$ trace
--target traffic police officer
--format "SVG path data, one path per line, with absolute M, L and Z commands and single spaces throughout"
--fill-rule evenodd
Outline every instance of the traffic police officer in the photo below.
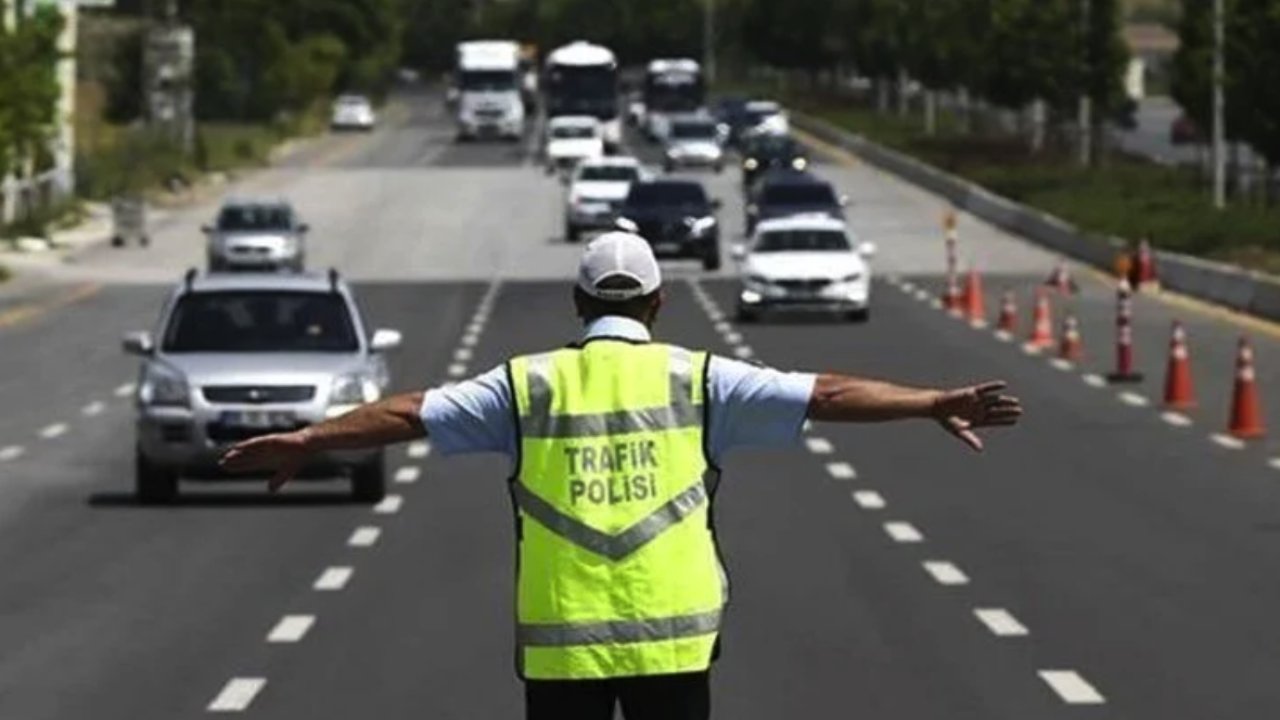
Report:
M 495 451 L 507 453 L 513 461 L 512 494 L 518 513 L 518 552 L 516 661 L 525 685 L 528 719 L 607 720 L 619 703 L 627 720 L 706 719 L 710 713 L 708 677 L 728 596 L 728 583 L 716 549 L 710 510 L 722 456 L 735 446 L 795 444 L 806 419 L 854 423 L 928 417 L 978 451 L 982 447 L 975 428 L 1014 424 L 1022 411 L 1016 398 L 1001 395 L 998 381 L 955 390 L 925 390 L 834 374 L 787 373 L 652 341 L 649 333 L 662 303 L 660 269 L 647 243 L 636 235 L 614 232 L 590 242 L 582 257 L 573 299 L 586 331 L 575 345 L 514 359 L 486 374 L 451 387 L 395 396 L 298 432 L 261 437 L 232 447 L 222 462 L 231 471 L 271 471 L 273 490 L 289 479 L 315 451 L 384 445 L 429 435 L 440 453 Z

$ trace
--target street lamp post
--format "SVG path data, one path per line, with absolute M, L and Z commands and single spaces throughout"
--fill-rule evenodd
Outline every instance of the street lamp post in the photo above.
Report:
M 708 85 L 715 84 L 717 69 L 716 64 L 715 41 L 715 0 L 704 0 L 703 46 L 704 54 L 704 73 Z

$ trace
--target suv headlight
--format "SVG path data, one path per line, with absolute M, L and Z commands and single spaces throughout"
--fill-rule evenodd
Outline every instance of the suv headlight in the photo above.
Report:
M 337 405 L 353 405 L 377 401 L 381 394 L 378 384 L 371 378 L 358 373 L 338 376 L 334 379 L 330 394 L 330 404 Z
M 177 370 L 168 366 L 154 363 L 146 366 L 138 392 L 138 399 L 141 405 L 173 407 L 187 407 L 190 403 L 190 389 L 186 378 Z
M 744 161 L 743 166 L 745 170 L 752 171 L 757 169 L 759 165 L 758 161 L 754 158 L 749 158 Z
M 802 157 L 797 157 L 792 160 L 791 164 L 794 170 L 804 170 L 807 166 L 808 162 L 806 158 Z

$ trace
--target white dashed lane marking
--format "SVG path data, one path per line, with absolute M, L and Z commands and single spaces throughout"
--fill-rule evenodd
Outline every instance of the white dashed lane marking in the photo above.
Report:
M 101 414 L 105 409 L 105 404 L 99 400 L 86 404 L 81 410 L 82 415 L 89 417 L 93 417 Z
M 315 615 L 286 615 L 272 628 L 267 637 L 268 643 L 295 643 L 302 640 L 315 622 Z
M 345 587 L 353 573 L 353 568 L 346 566 L 334 566 L 325 569 L 313 584 L 313 588 L 318 591 L 337 591 L 341 590 Z
M 1071 361 L 1061 358 L 1054 358 L 1050 360 L 1050 365 L 1054 368 L 1061 371 L 1066 372 L 1073 370 L 1074 366 Z
M 1014 338 L 1012 334 L 1004 330 L 996 330 L 993 334 L 995 338 L 999 341 L 1007 343 L 1012 342 Z
M 862 490 L 860 491 L 854 491 L 852 495 L 854 502 L 858 504 L 861 508 L 869 510 L 877 510 L 886 508 L 886 502 L 882 496 L 877 492 L 869 490 Z
M 743 341 L 743 337 L 741 334 L 734 332 L 724 334 L 724 339 L 726 343 L 733 345 L 739 344 Z
M 455 360 L 459 362 L 466 362 L 472 359 L 473 353 L 471 349 L 464 347 L 457 349 L 454 355 Z
M 833 478 L 843 480 L 855 479 L 857 476 L 856 470 L 849 463 L 843 462 L 829 463 L 826 467 L 827 471 Z
M 115 397 L 126 397 L 132 394 L 137 386 L 131 382 L 129 383 L 125 383 L 115 388 L 114 393 Z
M 426 458 L 430 453 L 430 445 L 424 441 L 416 441 L 408 444 L 406 451 L 407 456 L 416 459 Z
M 403 497 L 396 495 L 387 495 L 384 499 L 374 506 L 373 511 L 379 514 L 395 514 L 400 510 L 403 504 Z
M 806 438 L 806 444 L 807 448 L 811 453 L 818 454 L 831 454 L 834 448 L 831 443 L 827 439 L 819 437 Z
M 1237 450 L 1243 449 L 1245 445 L 1244 441 L 1233 436 L 1219 433 L 1210 436 L 1212 442 L 1226 449 Z
M 736 357 L 745 359 L 753 356 L 754 354 L 753 350 L 749 346 L 741 345 L 734 348 L 734 354 Z
M 404 484 L 417 482 L 421 474 L 420 468 L 413 466 L 406 466 L 398 469 L 394 476 L 394 482 Z
M 378 541 L 381 531 L 379 528 L 371 526 L 361 526 L 354 531 L 349 538 L 347 544 L 352 547 L 371 547 Z
M 466 364 L 457 363 L 449 365 L 447 372 L 450 376 L 455 378 L 464 376 L 467 372 L 467 368 Z
M 1028 629 L 1023 625 L 1008 611 L 1000 608 L 978 608 L 974 610 L 974 615 L 995 635 L 1001 637 L 1008 637 L 1025 636 L 1029 634 Z
M 896 542 L 901 543 L 918 543 L 924 540 L 922 533 L 910 523 L 900 521 L 886 522 L 883 526 L 887 535 Z
M 478 333 L 469 332 L 463 336 L 460 341 L 463 346 L 472 347 L 478 343 Z
M 1089 683 L 1074 670 L 1041 670 L 1038 674 L 1058 695 L 1066 704 L 1104 704 L 1106 699 Z
M 1118 396 L 1123 403 L 1134 407 L 1144 407 L 1150 404 L 1149 400 L 1145 396 L 1132 392 L 1121 392 Z
M 1186 427 L 1192 425 L 1192 420 L 1187 416 L 1180 413 L 1169 411 L 1161 414 L 1162 420 L 1168 424 L 1177 427 Z
M 25 452 L 23 446 L 11 445 L 1 448 L 0 449 L 0 462 L 6 462 L 15 460 Z
M 208 712 L 241 712 L 248 709 L 254 699 L 266 684 L 266 679 L 257 677 L 238 677 L 230 680 L 207 707 Z
M 945 561 L 925 561 L 922 567 L 940 584 L 950 586 L 967 585 L 970 579 L 953 563 Z
M 55 439 L 65 434 L 69 427 L 64 423 L 55 423 L 45 427 L 39 431 L 39 436 L 44 439 L 48 440 Z
M 1092 387 L 1102 388 L 1106 386 L 1106 380 L 1102 376 L 1095 374 L 1087 374 L 1082 376 L 1082 379 L 1084 383 Z

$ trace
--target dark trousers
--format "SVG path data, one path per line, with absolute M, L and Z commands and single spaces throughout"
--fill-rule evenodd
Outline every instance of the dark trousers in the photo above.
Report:
M 527 680 L 525 684 L 526 706 L 526 720 L 613 720 L 616 706 L 620 704 L 624 720 L 708 720 L 710 713 L 709 672 L 598 680 L 569 680 L 563 681 Z

